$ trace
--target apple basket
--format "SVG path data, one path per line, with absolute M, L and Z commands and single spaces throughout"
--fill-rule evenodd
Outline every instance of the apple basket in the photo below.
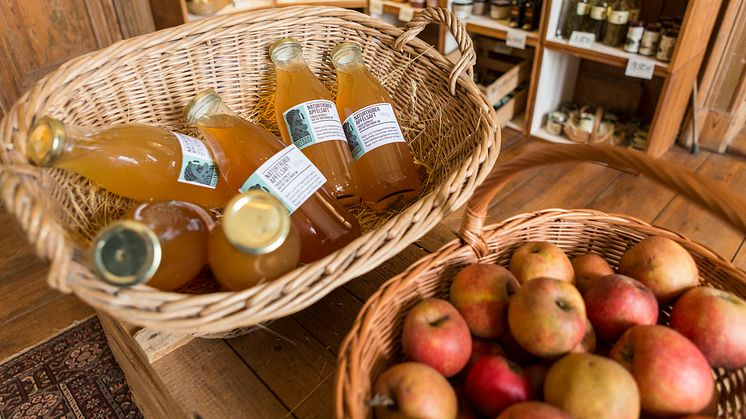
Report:
M 525 241 L 549 241 L 559 246 L 571 257 L 582 253 L 593 252 L 603 256 L 615 268 L 625 251 L 648 236 L 665 236 L 677 242 L 692 254 L 699 269 L 701 283 L 727 290 L 746 299 L 746 273 L 705 247 L 669 230 L 623 215 L 613 215 L 591 210 L 573 210 L 553 209 L 517 215 L 497 224 L 484 226 L 488 206 L 493 197 L 511 177 L 522 170 L 550 163 L 568 161 L 591 161 L 634 170 L 682 194 L 692 201 L 708 209 L 740 230 L 746 232 L 746 202 L 715 183 L 699 178 L 687 170 L 650 158 L 638 153 L 607 146 L 575 145 L 534 147 L 513 160 L 499 166 L 477 190 L 469 202 L 459 238 L 450 242 L 385 283 L 366 303 L 340 348 L 336 387 L 336 413 L 338 417 L 361 418 L 372 416 L 370 405 L 372 381 L 388 367 L 404 360 L 400 339 L 403 321 L 409 310 L 423 298 L 447 298 L 450 284 L 456 272 L 467 265 L 477 262 L 497 263 L 506 267 L 513 251 Z M 721 399 L 718 408 L 720 417 L 743 418 L 746 410 L 746 367 L 739 370 L 713 369 Z M 665 313 L 670 313 L 670 307 L 663 307 Z

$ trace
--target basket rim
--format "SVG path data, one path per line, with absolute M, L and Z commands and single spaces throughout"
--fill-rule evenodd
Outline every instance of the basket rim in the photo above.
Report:
M 318 261 L 301 267 L 272 282 L 276 287 L 260 286 L 237 292 L 221 292 L 198 295 L 159 291 L 146 285 L 124 289 L 114 287 L 92 278 L 83 251 L 54 217 L 43 213 L 44 196 L 27 161 L 15 147 L 14 138 L 23 138 L 35 115 L 44 108 L 54 87 L 72 83 L 85 83 L 89 75 L 115 65 L 130 54 L 138 56 L 153 52 L 147 49 L 181 39 L 208 39 L 211 31 L 217 28 L 247 28 L 254 24 L 277 25 L 290 19 L 327 17 L 352 21 L 381 36 L 392 38 L 389 47 L 407 31 L 353 10 L 324 6 L 294 6 L 217 16 L 117 42 L 106 48 L 83 55 L 64 64 L 38 81 L 17 100 L 0 123 L 0 138 L 5 146 L 0 152 L 2 198 L 9 212 L 16 216 L 40 257 L 51 260 L 48 282 L 54 288 L 73 292 L 88 304 L 134 324 L 171 332 L 197 334 L 213 334 L 233 330 L 228 324 L 244 327 L 290 314 L 305 308 L 346 282 L 373 269 L 423 235 L 438 223 L 446 213 L 462 205 L 492 170 L 500 150 L 500 131 L 493 108 L 488 104 L 472 80 L 462 73 L 457 80 L 461 100 L 472 104 L 479 119 L 475 134 L 479 139 L 471 155 L 435 188 L 378 228 L 363 235 L 342 249 Z M 422 40 L 414 39 L 406 44 L 403 50 L 446 71 L 454 68 L 450 62 Z M 242 316 L 252 299 L 262 298 L 273 294 L 278 295 L 260 316 Z M 304 277 L 315 277 L 315 284 L 294 284 Z
M 498 248 L 490 248 L 488 253 L 480 258 L 479 250 L 474 248 L 459 236 L 444 244 L 437 250 L 423 257 L 399 274 L 385 281 L 365 302 L 341 344 L 338 352 L 335 382 L 335 408 L 337 417 L 349 417 L 348 400 L 351 396 L 352 376 L 359 375 L 361 346 L 366 337 L 366 328 L 383 312 L 390 312 L 396 305 L 396 298 L 401 287 L 425 272 L 431 272 L 457 258 L 469 258 L 470 263 L 477 263 L 504 249 Z M 484 226 L 483 236 L 486 241 L 509 235 L 529 223 L 547 224 L 564 220 L 580 222 L 584 221 L 599 220 L 610 226 L 622 226 L 633 229 L 640 228 L 665 236 L 694 249 L 696 253 L 714 264 L 740 283 L 746 285 L 746 271 L 739 268 L 710 248 L 672 230 L 625 214 L 611 213 L 586 208 L 578 209 L 549 208 L 530 212 L 525 212 L 507 218 L 497 223 Z

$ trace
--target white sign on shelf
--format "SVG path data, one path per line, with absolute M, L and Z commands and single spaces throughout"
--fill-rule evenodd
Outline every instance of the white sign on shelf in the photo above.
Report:
M 572 31 L 569 41 L 569 45 L 582 48 L 591 48 L 595 40 L 595 35 L 594 33 L 578 31 Z
M 379 0 L 370 0 L 369 7 L 369 11 L 372 17 L 373 16 L 379 16 L 383 15 L 384 11 L 384 6 L 383 1 Z
M 655 67 L 655 61 L 638 55 L 631 55 L 627 63 L 625 74 L 627 76 L 650 80 L 653 78 Z
M 414 17 L 415 11 L 413 7 L 406 6 L 402 6 L 399 11 L 398 18 L 400 21 L 407 22 L 411 21 Z
M 507 33 L 506 42 L 506 46 L 519 49 L 525 49 L 526 45 L 526 32 L 512 29 L 508 29 Z

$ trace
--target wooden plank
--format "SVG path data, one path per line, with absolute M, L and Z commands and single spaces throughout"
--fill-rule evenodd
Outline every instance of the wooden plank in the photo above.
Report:
M 152 14 L 149 0 L 112 0 L 115 9 L 121 32 L 123 38 L 128 38 L 152 32 L 156 30 Z
M 381 285 L 389 279 L 405 270 L 410 266 L 421 258 L 428 254 L 416 245 L 410 245 L 397 255 L 382 264 L 376 269 L 366 274 L 347 283 L 344 287 L 362 301 L 366 301 Z
M 128 329 L 115 319 L 103 313 L 99 313 L 98 317 L 105 332 L 109 346 L 115 358 L 122 369 L 135 401 L 141 411 L 145 417 L 160 418 L 188 418 L 187 414 L 182 407 L 172 396 L 166 387 L 158 373 L 153 369 L 142 351 L 131 338 Z
M 150 0 L 152 15 L 155 26 L 157 30 L 180 25 L 187 22 L 188 12 L 186 6 L 186 0 Z
M 738 251 L 734 257 L 732 261 L 735 266 L 741 269 L 746 271 L 746 239 L 741 245 Z
M 670 65 L 671 72 L 679 72 L 692 65 L 690 61 L 697 62 L 694 66 L 698 70 L 712 32 L 722 0 L 693 0 L 688 2 L 687 8 L 684 18 L 684 24 L 681 28 L 677 41 L 677 46 L 687 46 L 684 48 L 675 48 Z M 695 78 L 691 78 L 691 82 L 687 83 L 687 86 L 691 86 Z
M 227 341 L 230 346 L 242 359 L 262 380 L 283 403 L 293 415 L 304 418 L 309 417 L 328 418 L 333 416 L 333 390 L 336 359 L 329 350 L 293 319 L 285 318 L 273 322 L 262 330 Z M 266 415 L 257 417 L 275 417 Z
M 292 316 L 307 332 L 312 335 L 331 353 L 336 355 L 342 341 L 354 322 L 364 302 L 343 287 L 333 291 L 324 298 L 310 307 L 297 313 Z
M 223 340 L 196 339 L 153 364 L 153 369 L 164 384 L 164 388 L 191 417 L 199 417 L 207 419 L 237 418 L 241 417 L 254 418 L 284 417 L 286 409 L 258 377 Z
M 85 0 L 85 2 L 91 24 L 97 40 L 99 48 L 105 47 L 123 39 L 121 31 L 117 20 L 117 16 L 111 0 L 104 1 L 96 0 Z
M 182 335 L 165 333 L 144 328 L 135 328 L 131 333 L 133 338 L 146 355 L 149 363 L 153 363 L 164 357 L 180 347 L 185 345 L 195 338 L 189 335 Z

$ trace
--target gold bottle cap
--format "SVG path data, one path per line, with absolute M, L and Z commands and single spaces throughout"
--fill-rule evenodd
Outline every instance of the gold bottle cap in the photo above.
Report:
M 142 223 L 130 220 L 122 220 L 114 223 L 102 230 L 93 241 L 92 252 L 93 267 L 101 279 L 110 284 L 118 286 L 131 286 L 146 282 L 151 279 L 156 272 L 161 262 L 162 252 L 161 246 L 158 238 L 152 230 Z
M 260 190 L 251 190 L 236 196 L 225 207 L 223 219 L 223 231 L 229 242 L 244 252 L 252 254 L 265 254 L 277 249 L 286 239 L 290 231 L 291 223 L 289 215 L 284 205 L 270 194 Z
M 295 38 L 287 37 L 289 38 L 284 38 L 277 41 L 270 46 L 269 53 L 271 58 L 273 62 L 277 61 L 277 57 L 284 61 L 292 57 L 278 57 L 274 54 L 281 52 L 280 51 L 284 50 L 283 46 L 294 46 L 301 49 L 301 44 L 299 40 Z M 293 55 L 296 53 L 294 51 Z
M 51 117 L 41 117 L 33 126 L 27 139 L 26 146 L 26 153 L 27 157 L 32 164 L 42 167 L 51 167 L 62 154 L 65 142 L 65 129 L 64 124 L 60 121 Z
M 218 93 L 213 89 L 206 89 L 197 94 L 187 105 L 184 109 L 184 117 L 190 124 L 194 124 L 217 104 L 222 101 Z
M 345 65 L 357 60 L 362 57 L 362 47 L 357 43 L 345 41 L 340 43 L 335 46 L 331 53 L 331 60 L 335 67 L 342 65 Z

